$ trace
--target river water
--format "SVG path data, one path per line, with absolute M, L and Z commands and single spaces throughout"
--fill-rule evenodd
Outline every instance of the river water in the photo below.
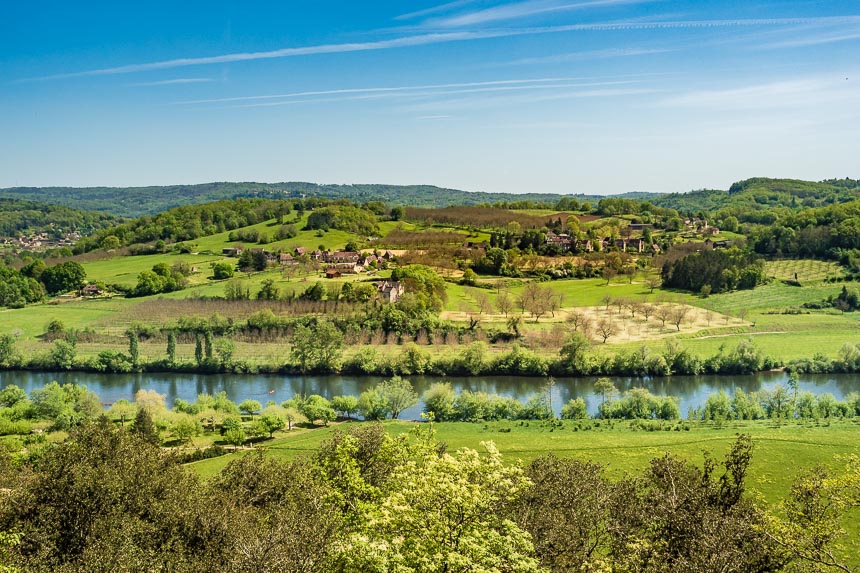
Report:
M 357 395 L 384 379 L 379 377 L 360 376 L 218 375 L 164 373 L 104 374 L 69 372 L 0 372 L 0 388 L 12 383 L 29 392 L 53 381 L 83 384 L 93 391 L 107 404 L 123 399 L 131 400 L 139 389 L 151 389 L 166 395 L 166 403 L 171 406 L 176 397 L 193 402 L 198 394 L 225 391 L 235 403 L 251 398 L 265 404 L 269 399 L 279 403 L 298 394 L 319 394 L 330 398 L 336 395 Z M 708 395 L 722 389 L 731 395 L 737 387 L 749 392 L 771 388 L 779 384 L 786 385 L 788 376 L 781 372 L 767 372 L 753 375 L 735 376 L 684 376 L 641 378 L 613 377 L 613 382 L 620 391 L 642 386 L 657 395 L 671 395 L 679 398 L 682 417 L 686 416 L 688 408 L 702 406 Z M 495 376 L 494 377 L 448 378 L 455 390 L 484 391 L 525 401 L 534 394 L 545 391 L 546 378 Z M 562 405 L 572 398 L 583 397 L 592 415 L 596 413 L 601 399 L 593 391 L 594 378 L 558 378 L 552 392 L 553 409 L 558 413 Z M 806 375 L 801 377 L 799 388 L 817 394 L 830 393 L 840 400 L 850 392 L 860 392 L 860 375 L 841 375 Z M 410 378 L 419 395 L 440 378 L 415 376 Z M 404 419 L 418 419 L 423 406 L 419 404 L 400 415 Z

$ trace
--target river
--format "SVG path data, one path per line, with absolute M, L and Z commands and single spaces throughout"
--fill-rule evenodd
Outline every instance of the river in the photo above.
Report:
M 357 395 L 381 381 L 380 377 L 356 376 L 220 375 L 163 373 L 119 374 L 104 374 L 69 372 L 2 371 L 0 375 L 0 388 L 12 383 L 29 392 L 53 381 L 84 384 L 107 404 L 123 399 L 133 400 L 134 394 L 141 389 L 152 389 L 166 396 L 166 404 L 171 405 L 177 397 L 193 402 L 198 394 L 225 391 L 236 404 L 247 399 L 254 399 L 264 404 L 271 399 L 279 403 L 298 394 L 319 394 L 330 398 L 336 395 Z M 781 372 L 767 372 L 753 375 L 735 376 L 684 376 L 641 378 L 612 377 L 613 382 L 621 391 L 636 387 L 643 387 L 658 395 L 671 395 L 679 398 L 682 417 L 686 417 L 688 408 L 702 406 L 708 395 L 722 389 L 731 395 L 737 387 L 749 392 L 771 388 L 778 384 L 786 385 L 788 376 Z M 497 376 L 493 377 L 447 377 L 456 391 L 464 390 L 481 391 L 512 397 L 524 401 L 534 394 L 545 390 L 546 378 Z M 553 409 L 558 413 L 562 405 L 572 398 L 583 397 L 590 413 L 595 415 L 601 398 L 593 393 L 594 378 L 558 378 L 552 392 Z M 850 392 L 860 392 L 860 375 L 803 375 L 798 388 L 817 394 L 830 393 L 840 400 Z M 420 397 L 438 377 L 410 377 Z M 400 415 L 404 419 L 419 419 L 421 403 Z

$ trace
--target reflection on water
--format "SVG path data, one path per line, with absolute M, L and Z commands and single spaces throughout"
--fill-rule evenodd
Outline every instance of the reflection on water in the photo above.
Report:
M 0 388 L 12 383 L 29 392 L 53 380 L 83 384 L 100 396 L 106 404 L 123 398 L 131 400 L 139 389 L 151 389 L 166 395 L 168 406 L 178 397 L 193 402 L 198 394 L 225 391 L 232 400 L 238 403 L 246 399 L 255 399 L 264 404 L 269 400 L 281 402 L 297 394 L 318 394 L 328 397 L 336 395 L 356 395 L 381 381 L 381 377 L 331 375 L 327 376 L 229 375 L 178 374 L 172 373 L 118 374 L 21 372 L 0 372 Z M 679 397 L 681 413 L 685 416 L 688 408 L 702 406 L 708 395 L 722 389 L 731 395 L 737 387 L 748 393 L 787 383 L 787 375 L 781 372 L 768 372 L 754 375 L 738 376 L 682 376 L 646 378 L 611 378 L 620 391 L 641 386 L 658 395 L 670 395 Z M 447 379 L 457 391 L 464 390 L 480 391 L 512 397 L 525 402 L 533 394 L 545 391 L 546 378 L 498 376 L 466 378 L 453 377 Z M 553 391 L 552 402 L 556 413 L 570 398 L 583 397 L 591 414 L 596 413 L 601 399 L 593 393 L 594 378 L 558 378 Z M 860 375 L 841 375 L 806 375 L 801 378 L 799 388 L 816 394 L 831 393 L 839 400 L 851 392 L 860 392 Z M 433 377 L 410 377 L 420 397 L 431 384 L 442 379 Z M 417 419 L 421 411 L 421 404 L 401 415 L 405 419 Z

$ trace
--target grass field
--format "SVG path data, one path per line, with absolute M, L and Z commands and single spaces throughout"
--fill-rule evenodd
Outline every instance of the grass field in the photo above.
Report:
M 766 274 L 778 280 L 784 280 L 791 281 L 796 280 L 802 283 L 818 282 L 828 278 L 841 277 L 844 273 L 841 267 L 836 262 L 807 259 L 798 260 L 786 259 L 784 260 L 768 261 L 765 266 Z

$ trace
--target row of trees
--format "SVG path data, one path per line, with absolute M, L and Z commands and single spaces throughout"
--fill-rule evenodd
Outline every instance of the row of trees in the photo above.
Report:
M 80 290 L 86 282 L 86 272 L 80 264 L 75 262 L 66 262 L 51 266 L 47 266 L 42 259 L 36 259 L 18 270 L 0 264 L 0 307 L 21 308 L 27 304 L 44 300 L 46 295 L 55 295 L 67 292 Z
M 525 467 L 507 464 L 491 441 L 483 444 L 483 453 L 468 448 L 449 453 L 427 427 L 396 437 L 371 424 L 336 433 L 307 458 L 288 462 L 257 455 L 240 456 L 210 480 L 203 481 L 140 436 L 103 421 L 79 428 L 65 443 L 44 450 L 37 463 L 26 462 L 19 468 L 0 463 L 0 481 L 5 489 L 0 504 L 0 526 L 6 546 L 0 564 L 10 571 L 80 571 L 156 569 L 180 572 L 227 571 L 341 572 L 394 571 L 432 573 L 476 571 L 526 573 L 573 571 L 714 571 L 851 570 L 838 553 L 841 520 L 860 503 L 860 460 L 850 459 L 841 473 L 816 467 L 799 476 L 792 491 L 775 512 L 746 495 L 746 479 L 754 445 L 748 436 L 740 436 L 720 462 L 707 456 L 703 468 L 670 455 L 657 458 L 642 472 L 611 481 L 600 463 L 543 456 Z

